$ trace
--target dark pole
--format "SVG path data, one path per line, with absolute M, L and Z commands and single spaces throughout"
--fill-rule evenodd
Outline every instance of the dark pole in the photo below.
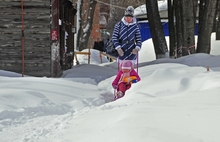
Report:
M 21 0 L 21 9 L 22 23 L 22 77 L 24 77 L 24 2 L 25 1 Z

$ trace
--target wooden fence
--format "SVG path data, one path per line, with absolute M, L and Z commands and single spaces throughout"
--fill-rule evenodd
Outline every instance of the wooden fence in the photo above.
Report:
M 90 50 L 87 52 L 73 52 L 76 54 L 74 55 L 76 62 L 76 64 L 80 64 L 80 63 L 77 57 L 78 53 L 80 55 L 87 55 L 88 57 L 88 64 L 90 64 L 90 58 L 91 54 Z M 117 59 L 117 57 L 115 57 L 100 51 L 99 53 L 100 63 L 103 63 L 102 58 L 102 56 L 104 56 L 110 60 L 112 61 L 116 61 Z

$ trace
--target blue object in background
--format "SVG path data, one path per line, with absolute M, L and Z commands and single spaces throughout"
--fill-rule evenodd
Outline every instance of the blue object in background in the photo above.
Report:
M 151 38 L 150 28 L 149 25 L 148 21 L 142 21 L 138 22 L 138 23 L 140 30 L 142 38 L 142 42 Z M 165 37 L 166 36 L 169 36 L 169 23 L 167 22 L 162 22 L 161 21 L 164 32 Z M 198 35 L 198 24 L 196 24 L 195 36 L 196 35 Z

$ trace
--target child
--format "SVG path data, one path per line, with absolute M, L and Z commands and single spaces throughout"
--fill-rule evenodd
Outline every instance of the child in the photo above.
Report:
M 131 88 L 132 81 L 140 81 L 140 78 L 136 71 L 133 69 L 133 65 L 132 61 L 128 60 L 123 60 L 121 64 L 121 70 L 118 71 L 120 72 L 118 72 L 116 77 L 112 83 L 113 88 L 116 89 L 117 89 L 117 93 L 115 95 L 115 99 L 116 99 L 120 98 L 124 96 L 126 91 Z

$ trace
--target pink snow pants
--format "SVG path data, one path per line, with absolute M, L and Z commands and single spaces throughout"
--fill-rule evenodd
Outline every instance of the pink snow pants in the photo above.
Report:
M 123 94 L 124 95 L 126 91 L 126 90 L 130 89 L 131 85 L 123 82 L 121 82 L 118 86 L 118 87 L 117 91 L 121 91 Z

